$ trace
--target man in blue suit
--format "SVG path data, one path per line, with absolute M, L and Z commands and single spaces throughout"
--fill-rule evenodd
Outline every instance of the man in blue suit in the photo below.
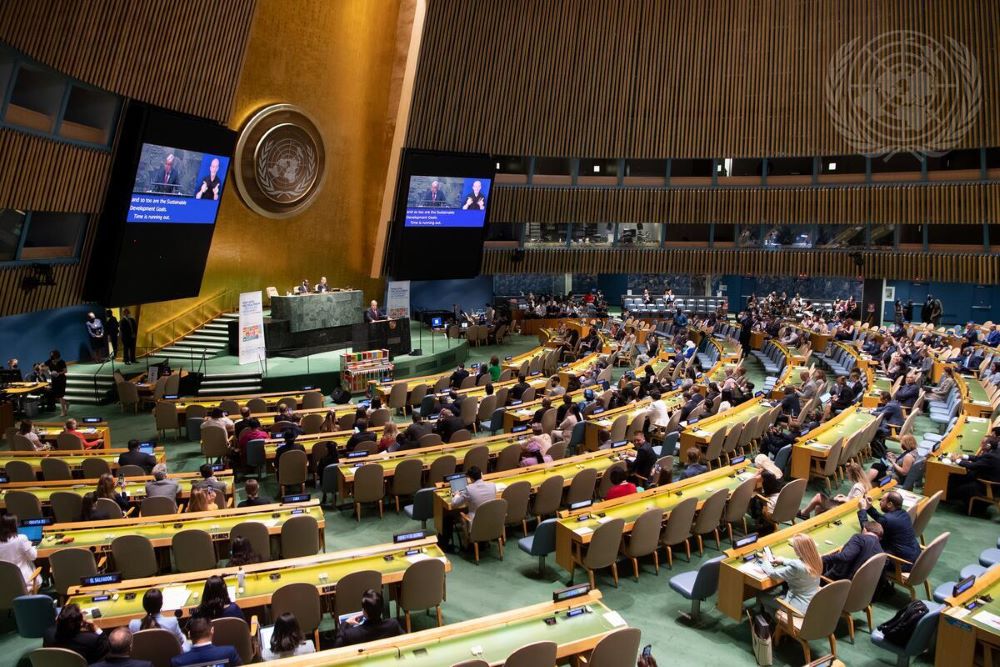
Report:
M 891 398 L 889 392 L 882 391 L 880 397 L 880 407 L 875 410 L 873 414 L 880 414 L 884 416 L 880 429 L 884 433 L 888 434 L 890 431 L 890 426 L 901 427 L 905 420 L 901 405 L 899 401 Z
M 920 388 L 916 383 L 916 377 L 908 375 L 903 383 L 896 392 L 895 398 L 900 404 L 909 408 L 913 406 L 919 394 Z
M 212 642 L 214 632 L 209 620 L 203 617 L 195 617 L 190 620 L 188 631 L 192 646 L 189 652 L 183 653 L 171 658 L 171 667 L 185 667 L 189 665 L 199 665 L 203 664 L 224 665 L 231 667 L 242 665 L 239 655 L 233 646 L 216 646 Z
M 882 526 L 883 534 L 881 542 L 884 552 L 906 561 L 902 566 L 902 571 L 909 571 L 912 563 L 917 559 L 921 550 L 910 518 L 903 506 L 902 496 L 897 491 L 891 491 L 882 495 L 880 502 L 881 514 L 871 506 L 871 500 L 863 496 L 859 501 L 859 519 L 863 524 L 866 520 L 866 514 Z M 895 569 L 891 558 L 886 565 L 887 570 Z

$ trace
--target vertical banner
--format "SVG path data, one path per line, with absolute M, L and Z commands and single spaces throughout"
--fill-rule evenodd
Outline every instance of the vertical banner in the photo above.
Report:
M 410 318 L 410 281 L 390 281 L 387 286 L 386 307 L 387 317 L 391 319 L 406 319 Z
M 258 362 L 265 357 L 265 346 L 263 324 L 263 300 L 261 291 L 241 293 L 239 303 L 239 365 Z

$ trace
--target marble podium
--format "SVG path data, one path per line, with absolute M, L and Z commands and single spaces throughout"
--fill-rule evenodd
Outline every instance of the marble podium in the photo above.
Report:
M 271 297 L 271 319 L 288 321 L 290 333 L 353 325 L 362 322 L 364 309 L 362 292 L 358 290 L 347 290 L 308 294 Z

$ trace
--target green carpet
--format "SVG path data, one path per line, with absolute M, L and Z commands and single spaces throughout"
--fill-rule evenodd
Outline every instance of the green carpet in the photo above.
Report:
M 663 566 L 656 577 L 651 561 L 644 562 L 639 583 L 624 574 L 631 570 L 623 566 L 620 587 L 615 589 L 609 571 L 598 572 L 597 581 L 607 604 L 643 631 L 643 644 L 650 643 L 661 665 L 753 665 L 748 626 L 731 621 L 714 608 L 714 599 L 704 604 L 702 625 L 692 628 L 679 618 L 691 605 L 668 587 L 669 576 L 695 568 L 704 560 L 695 554 L 689 565 L 682 556 L 676 560 L 672 571 Z M 499 560 L 495 548 L 486 554 L 479 566 L 459 555 L 452 556 L 453 570 L 448 576 L 448 598 L 443 607 L 445 623 L 452 623 L 551 599 L 551 591 L 566 585 L 568 574 L 556 566 L 552 557 L 544 576 L 536 577 L 537 560 L 516 549 L 517 532 L 509 538 L 504 562 Z M 947 530 L 951 532 L 948 546 L 932 578 L 932 586 L 956 578 L 961 567 L 977 561 L 979 551 L 995 545 L 998 532 L 995 519 L 971 519 L 943 505 L 929 527 L 928 540 Z M 328 551 L 391 541 L 392 533 L 419 525 L 389 509 L 382 521 L 368 508 L 360 525 L 349 511 L 327 511 L 326 538 Z M 846 625 L 842 622 L 837 637 L 840 658 L 849 666 L 895 664 L 892 656 L 872 646 L 864 622 L 860 623 L 855 646 L 848 643 Z M 130 437 L 148 438 L 154 436 L 152 415 L 122 415 L 116 405 L 71 412 L 103 415 L 110 421 L 115 443 L 123 443 Z M 202 460 L 196 443 L 166 441 L 170 470 L 195 471 Z M 9 619 L 0 638 L 0 649 L 9 658 L 0 660 L 0 664 L 13 664 L 40 644 L 40 640 L 19 639 Z M 471 361 L 484 361 L 492 354 L 517 354 L 538 344 L 533 337 L 514 337 L 507 346 L 473 348 Z M 786 640 L 775 649 L 775 665 L 802 665 L 802 652 L 794 640 Z M 901 590 L 891 600 L 876 603 L 875 620 L 880 624 L 909 599 Z M 415 630 L 433 627 L 434 618 L 417 613 L 414 617 Z M 760 383 L 764 376 L 753 358 L 747 363 L 753 381 Z M 813 656 L 822 655 L 826 642 L 813 642 Z M 928 419 L 917 421 L 920 432 L 932 428 Z M 265 492 L 276 495 L 273 477 L 265 487 Z M 713 545 L 707 548 L 705 559 L 718 555 Z M 933 660 L 924 658 L 914 664 L 932 664 Z M 577 583 L 584 580 L 578 571 Z

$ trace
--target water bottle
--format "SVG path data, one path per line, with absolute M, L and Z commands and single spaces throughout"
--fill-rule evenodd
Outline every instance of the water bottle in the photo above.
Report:
M 245 588 L 245 572 L 243 567 L 239 567 L 237 574 L 237 592 L 242 592 Z

